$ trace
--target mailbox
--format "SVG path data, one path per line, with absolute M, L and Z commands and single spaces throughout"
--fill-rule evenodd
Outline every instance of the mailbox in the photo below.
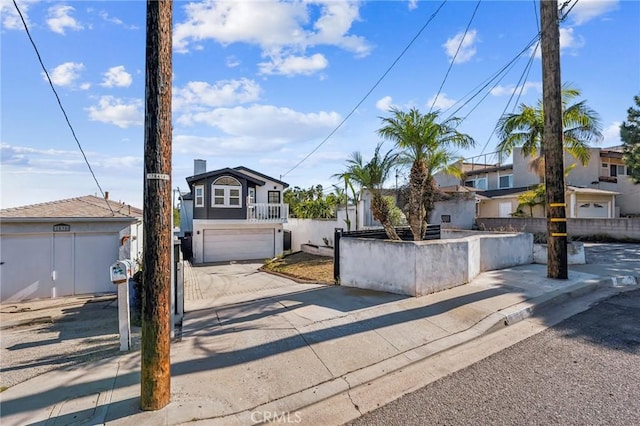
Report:
M 134 265 L 133 261 L 129 260 L 120 260 L 113 263 L 110 267 L 110 278 L 113 284 L 120 284 L 127 283 L 129 278 L 133 277 L 134 269 Z

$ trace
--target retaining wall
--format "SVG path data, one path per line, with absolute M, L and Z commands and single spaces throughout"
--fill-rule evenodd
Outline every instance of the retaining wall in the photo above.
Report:
M 468 283 L 481 272 L 509 267 L 533 262 L 533 235 L 528 233 L 496 234 L 483 233 L 453 239 L 422 241 L 398 241 L 355 238 L 349 237 L 340 239 L 340 285 L 415 296 L 421 296 Z
M 635 240 L 640 241 L 640 218 L 618 218 L 614 219 L 582 218 L 567 218 L 567 231 L 570 237 L 593 237 L 606 236 L 617 239 L 628 240 Z M 480 229 L 518 232 L 547 233 L 547 218 L 477 218 L 476 221 Z

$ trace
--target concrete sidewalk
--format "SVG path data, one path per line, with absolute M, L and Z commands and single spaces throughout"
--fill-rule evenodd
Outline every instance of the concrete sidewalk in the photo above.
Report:
M 376 406 L 380 398 L 366 391 L 368 386 L 392 377 L 394 383 L 385 383 L 390 393 L 385 400 L 396 398 L 417 386 L 426 370 L 415 368 L 433 357 L 534 315 L 541 324 L 558 321 L 550 306 L 578 296 L 590 297 L 588 304 L 638 285 L 614 287 L 620 280 L 572 270 L 568 281 L 546 279 L 546 266 L 534 264 L 480 274 L 472 283 L 424 297 L 415 298 L 334 286 L 299 284 L 264 287 L 257 300 L 229 299 L 227 304 L 211 306 L 201 298 L 185 316 L 182 341 L 172 344 L 172 397 L 169 406 L 155 412 L 139 411 L 140 379 L 140 353 L 132 353 L 38 376 L 0 393 L 2 425 L 47 424 L 162 424 L 171 425 L 187 423 L 249 425 L 276 419 L 281 423 L 320 424 L 340 424 Z M 405 387 L 400 375 L 404 370 L 413 372 Z M 350 405 L 350 410 L 343 410 L 335 401 Z M 191 281 L 197 280 L 196 274 L 189 270 Z

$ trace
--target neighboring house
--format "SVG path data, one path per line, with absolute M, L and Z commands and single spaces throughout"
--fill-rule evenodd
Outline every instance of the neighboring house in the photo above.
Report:
M 623 159 L 621 147 L 603 148 L 590 148 L 591 154 L 589 163 L 585 166 L 580 165 L 570 154 L 565 154 L 564 163 L 566 168 L 575 164 L 566 177 L 567 191 L 565 197 L 567 205 L 566 216 L 572 218 L 612 218 L 633 215 L 640 215 L 640 185 L 634 185 L 628 175 L 628 171 Z M 540 178 L 530 167 L 531 157 L 523 157 L 521 148 L 515 148 L 513 155 L 513 164 L 506 165 L 496 164 L 479 164 L 460 162 L 464 175 L 462 179 L 440 174 L 436 176 L 436 180 L 441 187 L 458 184 L 483 190 L 477 194 L 488 198 L 480 200 L 477 213 L 478 217 L 510 217 L 517 212 L 518 196 L 540 183 Z M 534 217 L 545 217 L 544 208 L 537 205 L 534 209 Z M 529 216 L 528 208 L 523 208 L 523 213 Z
M 289 210 L 288 205 L 283 203 L 283 192 L 288 184 L 245 167 L 225 168 L 206 172 L 206 160 L 194 160 L 194 175 L 186 178 L 191 194 L 180 199 L 185 221 L 181 221 L 185 228 L 191 227 L 191 236 L 185 231 L 186 238 L 190 238 L 194 264 L 213 262 L 262 259 L 271 258 L 283 252 L 283 224 L 287 221 Z M 190 210 L 193 216 L 188 217 Z
M 116 260 L 128 258 L 136 260 L 142 253 L 142 211 L 132 206 L 93 196 L 86 196 L 76 198 L 0 210 L 0 299 L 2 303 L 29 299 L 115 292 L 117 287 L 110 282 L 109 267 Z

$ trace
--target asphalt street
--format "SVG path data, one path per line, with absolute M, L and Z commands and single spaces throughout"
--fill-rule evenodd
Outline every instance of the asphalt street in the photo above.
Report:
M 507 349 L 403 397 L 360 418 L 352 425 L 553 425 L 640 425 L 640 290 L 618 295 L 595 306 Z

